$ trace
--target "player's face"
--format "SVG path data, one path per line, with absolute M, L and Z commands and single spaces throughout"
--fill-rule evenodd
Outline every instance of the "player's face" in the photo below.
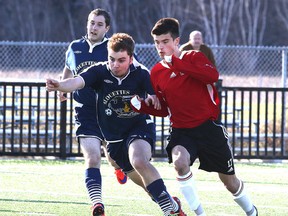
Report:
M 129 70 L 130 63 L 131 65 L 133 61 L 133 57 L 129 56 L 127 52 L 128 51 L 124 51 L 116 52 L 110 49 L 108 49 L 108 58 L 109 66 L 113 75 L 119 78 L 122 78 L 126 76 Z
M 87 33 L 89 41 L 93 44 L 96 43 L 101 42 L 106 33 L 109 29 L 109 26 L 106 26 L 105 20 L 104 16 L 100 15 L 101 16 L 96 16 L 95 14 L 91 14 L 88 18 L 87 25 Z
M 190 41 L 192 45 L 192 46 L 197 47 L 201 47 L 199 46 L 203 43 L 202 36 L 200 34 L 196 34 L 190 37 Z
M 165 54 L 167 56 L 174 54 L 177 50 L 178 52 L 179 38 L 179 37 L 174 40 L 173 39 L 170 33 L 166 33 L 168 34 L 157 35 L 153 35 L 154 43 L 155 46 L 160 57 L 163 58 L 164 58 Z

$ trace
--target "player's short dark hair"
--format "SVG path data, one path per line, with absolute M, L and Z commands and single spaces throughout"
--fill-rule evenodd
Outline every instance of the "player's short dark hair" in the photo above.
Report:
M 113 36 L 109 38 L 108 45 L 108 49 L 111 49 L 116 52 L 123 51 L 127 51 L 127 52 L 129 56 L 133 56 L 134 51 L 135 43 L 132 37 L 129 35 L 125 33 L 116 33 L 112 35 Z
M 152 28 L 151 33 L 152 37 L 154 35 L 160 36 L 159 35 L 170 33 L 173 39 L 179 37 L 179 22 L 177 19 L 173 18 L 161 18 L 161 19 L 157 21 L 153 28 Z
M 89 16 L 93 14 L 97 16 L 101 16 L 102 15 L 105 19 L 106 28 L 108 26 L 110 26 L 110 22 L 111 18 L 109 13 L 105 10 L 100 8 L 98 8 L 93 10 L 89 13 L 88 18 L 91 17 Z

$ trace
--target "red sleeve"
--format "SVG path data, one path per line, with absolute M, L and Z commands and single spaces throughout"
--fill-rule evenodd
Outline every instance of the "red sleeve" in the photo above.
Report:
M 131 106 L 134 111 L 139 113 L 143 113 L 155 116 L 165 117 L 168 116 L 169 113 L 168 112 L 167 105 L 166 107 L 164 103 L 163 106 L 161 102 L 161 110 L 157 110 L 152 106 L 147 106 L 144 100 L 139 99 L 137 96 L 134 96 L 130 101 Z
M 172 65 L 169 66 L 176 71 L 180 71 L 188 74 L 195 79 L 199 80 L 206 84 L 210 84 L 216 82 L 217 82 L 218 78 L 219 78 L 219 74 L 215 66 L 213 66 L 206 56 L 201 52 L 193 51 L 185 53 L 188 56 L 183 56 L 182 60 L 174 56 L 172 56 Z

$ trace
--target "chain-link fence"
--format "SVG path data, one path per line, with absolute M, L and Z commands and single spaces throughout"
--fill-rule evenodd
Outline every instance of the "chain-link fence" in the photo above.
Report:
M 237 46 L 210 46 L 213 52 L 215 57 L 218 70 L 224 86 L 273 87 L 287 87 L 287 65 L 288 47 L 259 47 Z M 0 43 L 0 72 L 2 80 L 6 77 L 29 78 L 42 78 L 48 73 L 61 73 L 64 66 L 65 56 L 65 52 L 69 43 L 36 42 L 9 42 L 5 41 Z M 136 44 L 136 53 L 140 62 L 144 64 L 147 68 L 151 69 L 156 62 L 160 60 L 153 44 Z

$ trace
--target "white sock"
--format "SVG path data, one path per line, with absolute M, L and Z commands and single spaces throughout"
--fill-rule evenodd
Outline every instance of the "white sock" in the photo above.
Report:
M 205 216 L 205 213 L 199 200 L 194 179 L 192 177 L 192 172 L 190 171 L 185 175 L 176 177 L 179 184 L 180 190 L 187 202 L 191 210 L 195 212 L 197 216 L 198 215 Z
M 233 193 L 234 199 L 234 200 L 245 212 L 247 216 L 256 216 L 256 211 L 249 197 L 246 193 L 244 189 L 244 184 L 241 180 L 240 182 L 240 185 L 238 190 L 234 195 Z

